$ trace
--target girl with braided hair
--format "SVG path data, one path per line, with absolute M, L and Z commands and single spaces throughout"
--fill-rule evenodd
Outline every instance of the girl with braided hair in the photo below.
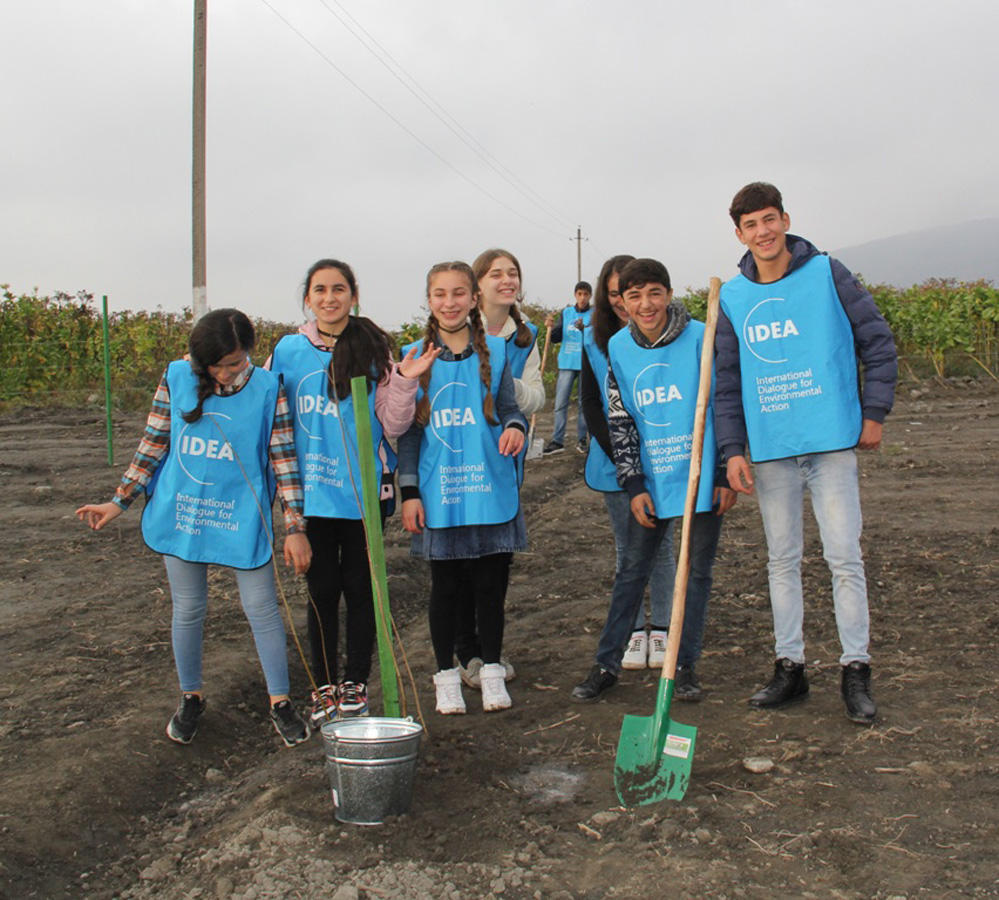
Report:
M 506 341 L 487 335 L 477 306 L 478 286 L 472 269 L 462 261 L 436 264 L 427 275 L 427 300 L 430 311 L 424 338 L 404 350 L 416 348 L 420 356 L 438 347 L 440 354 L 421 378 L 414 423 L 399 442 L 399 474 L 403 525 L 413 535 L 411 554 L 431 561 L 430 631 L 438 670 L 434 677 L 438 711 L 445 715 L 466 712 L 459 672 L 454 663 L 456 621 L 461 604 L 474 604 L 482 649 L 481 688 L 485 712 L 509 708 L 512 703 L 504 683 L 505 670 L 500 661 L 504 624 L 504 607 L 512 553 L 526 549 L 526 530 L 520 506 L 515 458 L 525 441 L 526 421 L 516 403 L 514 385 L 506 355 Z
M 237 309 L 220 309 L 206 313 L 191 329 L 188 356 L 169 364 L 157 388 L 141 442 L 111 502 L 80 506 L 76 516 L 97 531 L 122 514 L 140 493 L 148 496 L 141 522 L 144 542 L 163 557 L 172 598 L 172 644 L 181 695 L 179 707 L 166 726 L 167 737 L 180 744 L 191 743 L 206 707 L 202 686 L 202 637 L 208 597 L 207 570 L 209 563 L 234 569 L 243 608 L 249 622 L 270 698 L 270 719 L 287 747 L 307 740 L 309 729 L 290 701 L 285 629 L 278 606 L 272 559 L 273 530 L 270 513 L 275 491 L 281 499 L 285 524 L 284 559 L 299 575 L 309 570 L 312 554 L 306 535 L 292 424 L 286 395 L 277 377 L 249 361 L 256 339 L 251 321 Z

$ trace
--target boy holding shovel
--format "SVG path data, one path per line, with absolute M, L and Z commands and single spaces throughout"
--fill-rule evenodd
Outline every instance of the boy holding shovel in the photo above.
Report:
M 891 332 L 869 293 L 841 263 L 819 252 L 810 242 L 788 233 L 790 222 L 779 191 L 771 184 L 757 182 L 740 189 L 729 208 L 738 239 L 749 249 L 740 262 L 740 275 L 723 285 L 716 341 L 715 433 L 732 490 L 749 495 L 756 491 L 767 540 L 769 579 L 777 656 L 773 679 L 749 699 L 750 706 L 774 709 L 806 698 L 809 690 L 805 669 L 801 572 L 803 493 L 807 486 L 832 576 L 835 613 L 842 650 L 841 690 L 848 718 L 858 723 L 871 724 L 877 712 L 870 690 L 868 598 L 860 544 L 861 516 L 855 447 L 874 450 L 880 446 L 883 420 L 892 407 L 898 362 Z M 858 388 L 857 358 L 863 367 L 863 389 Z M 747 445 L 755 467 L 752 473 L 746 457 Z
M 609 368 L 607 377 L 608 425 L 618 482 L 629 495 L 632 515 L 612 593 L 607 619 L 597 647 L 596 660 L 587 678 L 573 689 L 572 700 L 591 702 L 617 681 L 623 655 L 650 571 L 671 519 L 683 516 L 688 479 L 704 325 L 692 319 L 683 303 L 674 299 L 668 270 L 657 260 L 639 259 L 628 262 L 619 275 L 618 287 L 631 322 L 608 341 Z M 718 487 L 712 484 L 716 456 L 709 410 L 700 483 L 690 539 L 691 567 L 674 689 L 676 699 L 700 700 L 701 688 L 693 667 L 700 653 L 713 565 L 723 515 L 734 503 L 737 495 L 720 480 Z

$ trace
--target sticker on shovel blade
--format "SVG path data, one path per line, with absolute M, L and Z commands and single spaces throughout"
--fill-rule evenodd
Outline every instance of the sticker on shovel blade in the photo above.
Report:
M 690 753 L 691 739 L 683 736 L 672 734 L 668 734 L 663 749 L 663 755 L 687 759 Z

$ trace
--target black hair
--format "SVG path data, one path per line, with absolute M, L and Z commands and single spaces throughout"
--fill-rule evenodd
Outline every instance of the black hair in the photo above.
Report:
M 621 322 L 610 302 L 607 285 L 611 276 L 617 272 L 619 276 L 625 265 L 635 259 L 632 255 L 623 254 L 612 257 L 605 262 L 600 272 L 594 297 L 591 322 L 594 340 L 599 349 L 606 355 L 609 339 L 621 328 Z
M 665 266 L 657 260 L 649 258 L 640 258 L 633 260 L 625 265 L 619 276 L 619 289 L 623 295 L 630 288 L 643 286 L 652 283 L 661 284 L 668 290 L 672 290 L 669 273 Z
M 580 281 L 575 285 L 574 292 L 581 290 L 585 290 L 592 295 L 593 291 L 592 287 L 590 283 L 586 281 Z
M 202 417 L 204 401 L 215 391 L 215 383 L 207 369 L 237 350 L 244 350 L 249 354 L 255 346 L 255 334 L 253 326 L 248 317 L 238 309 L 226 308 L 208 312 L 195 324 L 189 337 L 189 354 L 191 367 L 198 379 L 197 404 L 193 409 L 182 414 L 184 421 L 194 423 Z
M 741 216 L 774 206 L 783 215 L 784 211 L 781 193 L 774 185 L 766 182 L 754 182 L 745 186 L 737 192 L 729 209 L 729 213 L 735 225 L 739 229 Z
M 350 382 L 353 377 L 364 376 L 368 377 L 368 391 L 384 378 L 392 357 L 391 343 L 387 334 L 375 323 L 366 317 L 350 316 L 345 327 L 337 339 L 327 378 L 327 392 L 330 399 L 344 399 L 350 395 Z M 357 298 L 357 283 L 354 273 L 348 264 L 332 258 L 326 258 L 318 261 L 309 268 L 303 284 L 303 306 L 307 299 L 313 276 L 321 270 L 336 269 L 342 274 L 350 289 L 352 298 Z

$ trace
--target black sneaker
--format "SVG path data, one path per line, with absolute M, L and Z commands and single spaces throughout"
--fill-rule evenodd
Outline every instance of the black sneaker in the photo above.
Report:
M 552 440 L 543 448 L 543 455 L 548 455 L 564 451 L 564 444 Z
M 172 740 L 181 744 L 189 744 L 197 732 L 198 722 L 206 707 L 206 700 L 194 693 L 184 693 L 177 710 L 168 723 L 165 734 Z
M 593 702 L 606 690 L 613 686 L 618 680 L 617 676 L 603 668 L 599 664 L 595 664 L 584 681 L 573 688 L 571 695 L 571 699 L 578 702 Z
M 748 701 L 749 705 L 759 708 L 779 708 L 803 700 L 808 696 L 809 688 L 804 663 L 796 663 L 786 658 L 781 658 L 776 661 L 774 675 L 770 683 L 750 697 Z
M 697 702 L 701 700 L 702 690 L 700 683 L 696 675 L 693 664 L 689 666 L 678 666 L 675 673 L 673 695 L 678 700 Z
M 272 706 L 270 712 L 270 718 L 276 730 L 284 742 L 286 746 L 291 747 L 308 739 L 310 732 L 308 726 L 295 709 L 289 700 L 285 699 Z
M 588 443 L 587 438 L 584 437 L 578 441 L 577 446 L 577 451 L 582 454 L 586 454 L 588 449 Z
M 854 661 L 842 667 L 841 691 L 846 707 L 846 715 L 851 721 L 862 724 L 872 724 L 877 714 L 877 708 L 871 696 L 870 687 L 871 668 L 868 664 L 858 661 Z

